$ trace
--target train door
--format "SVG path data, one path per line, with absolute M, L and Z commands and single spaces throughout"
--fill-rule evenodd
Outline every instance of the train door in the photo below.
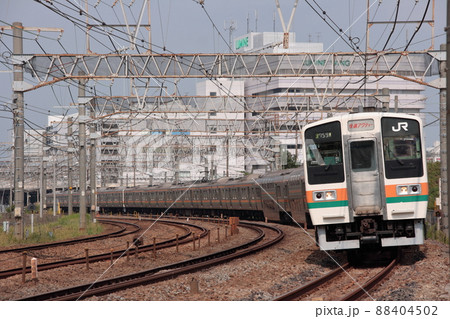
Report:
M 373 139 L 355 140 L 349 140 L 349 155 L 350 161 L 349 166 L 350 176 L 348 188 L 351 189 L 351 205 L 355 215 L 370 214 L 381 214 L 383 205 L 381 199 L 380 170 L 378 160 L 377 147 L 377 141 L 374 137 Z

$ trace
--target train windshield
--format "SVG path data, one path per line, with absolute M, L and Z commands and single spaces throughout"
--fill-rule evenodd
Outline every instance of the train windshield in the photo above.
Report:
M 422 154 L 422 150 L 419 126 L 418 121 L 402 118 L 382 118 L 383 149 L 384 155 L 386 178 L 390 179 L 410 177 L 419 177 L 423 176 Z
M 307 171 L 309 184 L 335 183 L 344 181 L 343 157 L 342 152 L 342 142 L 340 122 L 337 121 L 309 128 L 305 132 L 305 146 Z

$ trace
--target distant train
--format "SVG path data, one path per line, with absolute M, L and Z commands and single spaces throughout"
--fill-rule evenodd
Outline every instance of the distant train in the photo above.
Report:
M 424 242 L 424 221 L 426 214 L 428 191 L 425 157 L 421 120 L 415 116 L 384 113 L 359 113 L 330 118 L 305 126 L 303 131 L 304 151 L 304 168 L 282 170 L 259 176 L 249 175 L 239 179 L 222 178 L 214 181 L 180 185 L 167 184 L 148 187 L 101 189 L 97 191 L 97 205 L 103 210 L 115 212 L 122 211 L 148 213 L 162 213 L 192 216 L 238 216 L 244 219 L 295 222 L 305 227 L 315 227 L 318 244 L 322 250 L 357 249 L 365 245 L 382 247 L 416 245 Z M 68 193 L 57 193 L 57 200 L 62 208 L 68 208 Z M 79 193 L 73 193 L 73 207 L 79 207 Z M 89 194 L 86 203 L 91 203 Z M 46 198 L 49 205 L 52 198 Z

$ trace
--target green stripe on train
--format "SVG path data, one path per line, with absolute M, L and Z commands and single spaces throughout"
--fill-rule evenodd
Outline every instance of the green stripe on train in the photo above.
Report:
M 386 203 L 396 203 L 407 202 L 411 202 L 428 201 L 428 195 L 415 195 L 411 196 L 407 196 L 387 197 L 386 199 Z
M 344 207 L 348 206 L 348 200 L 344 200 L 342 201 L 326 201 L 320 202 L 308 203 L 308 208 L 310 209 L 325 208 L 340 207 Z

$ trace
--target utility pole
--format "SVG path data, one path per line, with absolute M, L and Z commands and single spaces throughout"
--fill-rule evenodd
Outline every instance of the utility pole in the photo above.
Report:
M 43 202 L 44 194 L 44 159 L 45 155 L 44 151 L 44 147 L 46 140 L 45 133 L 42 138 L 42 144 L 41 148 L 42 154 L 41 162 L 40 177 L 40 200 L 39 215 L 41 219 L 43 216 L 44 200 Z
M 15 210 L 14 214 L 15 218 L 15 237 L 18 239 L 24 239 L 24 225 L 23 221 L 24 201 L 24 108 L 23 77 L 23 65 L 19 59 L 14 59 L 13 76 L 13 99 L 14 137 L 14 198 Z M 21 22 L 13 22 L 13 54 L 19 56 L 23 54 L 23 27 Z
M 175 169 L 174 184 L 177 185 L 179 184 L 179 180 L 180 176 L 179 177 L 180 171 L 180 147 L 178 143 L 179 142 L 175 143 L 175 147 L 173 149 L 175 153 Z
M 69 215 L 73 214 L 73 193 L 72 195 L 73 184 L 72 171 L 73 173 L 72 166 L 72 159 L 74 146 L 73 143 L 73 136 L 72 138 L 73 130 L 73 118 L 69 116 L 68 121 L 67 137 L 68 141 L 68 213 Z
M 226 177 L 229 177 L 229 144 L 228 127 L 226 130 Z
M 46 167 L 45 161 L 44 159 L 44 165 L 43 182 L 42 191 L 43 189 L 42 198 L 43 214 L 46 214 L 47 212 L 47 206 L 46 202 L 47 196 L 47 179 L 46 170 L 45 165 Z
M 284 32 L 283 39 L 283 48 L 288 50 L 289 46 L 289 33 L 298 3 L 298 0 L 296 0 L 293 9 L 292 9 L 290 18 L 287 26 L 286 26 L 281 10 L 280 5 L 278 0 L 275 0 L 278 12 L 282 26 Z
M 445 118 L 446 124 L 446 135 L 450 130 L 450 101 L 449 97 L 447 93 L 450 89 L 450 72 L 446 72 L 446 114 Z M 445 27 L 446 33 L 446 61 L 449 61 L 450 55 L 449 56 L 450 48 L 450 24 L 449 26 L 450 20 L 450 6 L 447 0 L 447 16 L 446 29 Z M 443 229 L 447 228 L 447 235 L 449 239 L 450 237 L 449 217 L 448 210 L 448 204 L 447 206 L 447 210 L 443 212 L 443 216 L 442 225 Z M 446 175 L 440 177 L 446 176 L 447 180 L 447 187 L 443 188 L 447 193 L 447 197 L 450 190 L 448 181 L 450 177 L 450 170 L 447 169 Z M 448 137 L 446 140 L 446 144 L 447 152 L 450 148 L 450 140 Z M 448 151 L 445 155 L 448 165 Z M 441 161 L 441 166 L 443 165 Z M 443 119 L 443 117 L 440 118 Z
M 24 92 L 32 87 L 29 83 L 24 82 L 23 67 L 27 60 L 23 55 L 23 30 L 43 32 L 60 32 L 62 35 L 63 29 L 51 28 L 23 27 L 22 23 L 18 22 L 14 22 L 12 26 L 0 26 L 2 30 L 12 30 L 13 34 L 13 55 L 12 59 L 13 65 L 13 118 L 14 140 L 14 153 L 13 151 L 14 173 L 13 183 L 14 189 L 14 201 L 15 209 L 14 213 L 16 221 L 15 234 L 16 238 L 23 239 L 24 235 L 23 213 L 24 211 Z
M 447 174 L 448 154 L 448 140 L 447 138 L 448 126 L 446 122 L 447 110 L 447 97 L 446 87 L 440 84 L 439 89 L 440 101 L 439 105 L 440 113 L 440 140 L 441 180 L 441 192 L 440 196 L 441 202 L 440 208 L 442 216 L 448 216 L 448 179 Z M 439 64 L 439 69 L 440 77 L 441 81 L 445 80 L 447 73 L 447 61 L 441 60 Z M 442 44 L 440 48 L 443 51 L 445 51 L 447 45 Z
M 233 48 L 232 37 L 233 32 L 236 30 L 236 22 L 233 20 L 231 20 L 228 27 L 225 24 L 224 29 L 225 31 L 229 31 L 229 44 L 228 42 L 229 48 L 229 52 L 233 52 Z
M 53 191 L 52 189 L 53 197 L 53 216 L 56 216 L 57 205 L 56 200 L 56 185 L 57 181 L 56 172 L 56 154 L 57 150 L 55 149 L 54 148 L 52 153 L 53 157 Z
M 92 103 L 92 107 L 90 113 L 91 120 L 90 129 L 90 187 L 91 195 L 90 193 L 91 219 L 95 216 L 97 201 L 96 194 L 97 196 L 96 185 L 96 131 L 94 119 L 95 119 L 95 103 Z
M 41 196 L 40 213 L 40 218 L 42 218 L 44 213 L 45 215 L 47 211 L 46 197 L 47 189 L 46 163 L 47 147 L 47 131 L 45 131 L 43 135 L 42 151 L 42 155 L 41 172 L 42 172 L 41 179 L 41 191 L 40 198 Z
M 78 100 L 79 106 L 78 110 L 79 112 L 79 155 L 79 186 L 80 199 L 79 201 L 80 223 L 79 227 L 81 231 L 86 229 L 86 180 L 87 176 L 86 171 L 86 129 L 86 122 L 85 97 L 85 86 L 86 80 L 82 78 L 79 83 L 79 87 L 78 91 L 79 101 Z M 84 75 L 83 72 L 78 73 L 80 76 Z
M 136 146 L 135 149 L 133 156 L 133 187 L 136 187 Z

